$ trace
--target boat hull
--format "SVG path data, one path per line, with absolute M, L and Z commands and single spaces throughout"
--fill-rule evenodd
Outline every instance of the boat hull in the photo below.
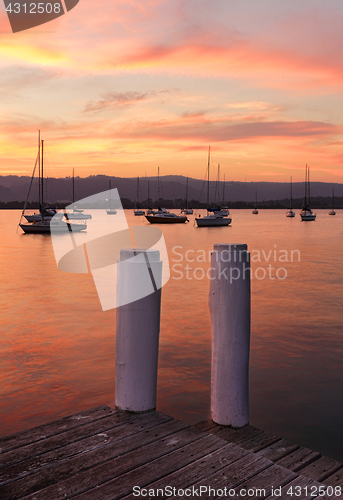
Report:
M 167 224 L 184 223 L 188 221 L 187 217 L 181 217 L 183 216 L 177 217 L 169 217 L 154 215 L 145 215 L 145 217 L 148 221 L 149 222 L 153 224 L 157 223 L 160 224 Z
M 109 209 L 108 211 L 107 209 L 107 214 L 109 215 L 113 215 L 117 213 L 118 212 L 114 209 Z
M 90 219 L 93 217 L 89 214 L 75 213 L 67 213 L 65 214 L 64 214 L 66 219 L 71 220 L 83 220 Z
M 28 234 L 51 234 L 51 227 L 49 223 L 45 224 L 41 224 L 37 223 L 38 224 L 18 224 L 24 232 Z M 64 223 L 62 224 L 58 224 L 54 225 L 52 230 L 54 234 L 57 233 L 62 233 L 75 232 L 79 232 L 87 229 L 87 224 L 72 224 Z
M 312 221 L 316 220 L 316 215 L 314 214 L 300 214 L 301 216 L 301 220 L 304 221 Z
M 232 220 L 233 219 L 225 217 L 221 218 L 209 218 L 205 217 L 199 218 L 195 218 L 198 227 L 219 227 L 228 226 L 231 224 Z
M 295 217 L 295 213 L 291 210 L 290 211 L 286 213 L 286 217 L 291 217 L 291 218 Z

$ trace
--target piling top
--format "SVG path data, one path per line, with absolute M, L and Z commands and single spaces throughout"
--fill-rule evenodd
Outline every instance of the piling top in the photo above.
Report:
M 213 249 L 214 251 L 219 252 L 223 251 L 230 252 L 242 252 L 247 251 L 247 244 L 230 244 L 224 243 L 226 244 L 214 244 Z
M 145 258 L 145 253 L 147 257 L 149 262 L 159 262 L 160 260 L 160 253 L 158 250 L 150 249 L 144 249 L 132 248 L 130 249 L 121 249 L 120 252 L 120 261 L 122 261 L 130 259 L 139 255 L 141 257 Z

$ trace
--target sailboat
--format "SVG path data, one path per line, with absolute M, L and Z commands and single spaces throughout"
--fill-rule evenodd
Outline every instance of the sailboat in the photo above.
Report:
M 229 226 L 232 221 L 232 219 L 222 214 L 221 208 L 210 208 L 209 206 L 210 202 L 209 198 L 210 182 L 209 180 L 210 176 L 210 147 L 209 145 L 208 155 L 207 178 L 207 215 L 203 217 L 196 217 L 195 220 L 198 227 Z
M 72 184 L 72 194 L 73 212 L 68 212 L 65 216 L 67 219 L 72 220 L 82 220 L 91 219 L 93 215 L 89 214 L 85 214 L 83 213 L 83 209 L 77 209 L 74 204 L 75 194 L 75 182 L 74 173 L 74 169 L 73 167 Z
M 187 175 L 186 188 L 186 208 L 182 209 L 181 212 L 185 214 L 193 214 L 193 210 L 192 208 L 188 208 L 188 177 Z
M 336 213 L 334 209 L 334 189 L 332 189 L 332 208 L 329 212 L 329 215 L 336 215 Z
M 295 217 L 295 214 L 292 209 L 292 177 L 291 175 L 290 190 L 290 207 L 287 213 L 286 212 L 286 217 Z
M 21 216 L 21 221 L 23 217 L 27 218 L 24 214 L 25 212 L 31 189 L 36 168 L 38 162 L 39 168 L 40 217 L 40 220 L 36 220 L 28 221 L 28 224 L 20 222 L 19 225 L 24 232 L 30 234 L 50 234 L 52 227 L 53 233 L 65 233 L 71 231 L 81 231 L 87 229 L 87 224 L 72 224 L 62 220 L 63 215 L 62 213 L 60 218 L 54 216 L 53 209 L 48 209 L 44 207 L 44 140 L 41 141 L 39 136 L 39 149 L 30 184 L 27 196 Z
M 306 164 L 305 185 L 305 190 L 303 206 L 302 210 L 300 214 L 302 221 L 314 221 L 316 218 L 316 214 L 313 213 L 310 207 L 310 181 L 309 168 Z
M 134 211 L 134 215 L 137 216 L 143 216 L 145 215 L 145 211 L 140 209 L 139 206 L 139 175 L 137 178 L 137 186 L 136 203 L 136 208 Z
M 257 214 L 259 213 L 257 209 L 257 191 L 255 188 L 255 207 L 252 212 L 252 214 Z
M 111 206 L 111 179 L 109 179 L 109 209 L 107 210 L 107 214 L 109 215 L 113 215 L 117 213 L 117 211 L 113 208 Z

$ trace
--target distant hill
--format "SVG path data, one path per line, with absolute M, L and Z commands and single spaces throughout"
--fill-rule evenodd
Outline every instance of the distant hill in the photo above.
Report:
M 245 202 L 254 202 L 256 189 L 258 202 L 262 206 L 264 201 L 275 200 L 286 200 L 289 196 L 290 188 L 289 183 L 271 182 L 243 182 L 227 181 L 225 185 L 224 202 L 228 204 L 240 201 Z M 26 199 L 31 177 L 25 176 L 0 176 L 0 202 L 22 201 Z M 45 182 L 46 201 L 50 203 L 62 202 L 67 203 L 72 201 L 72 178 L 49 178 Z M 85 178 L 75 177 L 75 201 L 108 189 L 110 177 L 103 175 L 98 175 Z M 173 175 L 160 176 L 160 198 L 167 200 L 174 200 L 185 199 L 186 193 L 186 177 Z M 112 188 L 117 188 L 121 197 L 132 201 L 136 201 L 137 183 L 137 178 L 126 178 L 112 177 Z M 317 197 L 331 197 L 333 187 L 336 198 L 343 197 L 343 184 L 337 183 L 331 183 L 311 182 L 311 196 L 313 200 Z M 147 200 L 149 191 L 149 195 L 152 200 L 158 200 L 158 177 L 141 177 L 140 182 L 140 201 Z M 188 199 L 206 203 L 207 197 L 207 184 L 202 180 L 189 178 Z M 216 195 L 218 202 L 223 200 L 223 182 L 218 184 L 214 181 L 210 181 L 210 201 L 214 203 Z M 293 183 L 293 199 L 302 198 L 304 191 L 304 182 Z M 38 201 L 38 180 L 34 179 L 29 201 Z

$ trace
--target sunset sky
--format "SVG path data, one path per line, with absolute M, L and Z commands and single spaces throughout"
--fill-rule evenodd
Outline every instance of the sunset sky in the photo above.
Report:
M 67 14 L 45 25 L 13 34 L 3 4 L 0 8 L 0 85 L 1 91 L 0 120 L 0 175 L 31 175 L 37 149 L 37 130 L 41 128 L 52 176 L 58 177 L 71 175 L 72 167 L 79 176 L 102 174 L 124 177 L 156 175 L 158 165 L 162 175 L 180 174 L 203 179 L 206 170 L 208 145 L 212 149 L 211 166 L 214 179 L 218 162 L 227 180 L 288 182 L 291 175 L 294 181 L 303 181 L 306 164 L 310 164 L 312 181 L 343 182 L 343 34 L 343 2 L 339 0 L 148 0 L 104 0 L 100 1 L 80 0 L 79 4 Z

